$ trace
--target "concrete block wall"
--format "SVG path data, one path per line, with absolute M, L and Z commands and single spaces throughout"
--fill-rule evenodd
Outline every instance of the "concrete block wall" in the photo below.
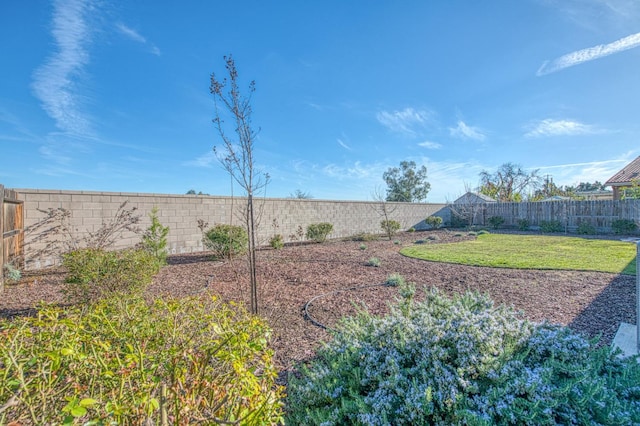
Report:
M 29 189 L 16 189 L 24 203 L 26 229 L 42 220 L 45 216 L 41 210 L 63 208 L 71 213 L 69 223 L 76 238 L 81 238 L 88 233 L 97 231 L 103 224 L 111 221 L 122 203 L 127 202 L 126 209 L 136 208 L 136 213 L 141 216 L 139 226 L 143 231 L 151 223 L 148 215 L 154 207 L 158 207 L 158 215 L 162 224 L 169 227 L 168 246 L 170 254 L 192 253 L 204 250 L 198 225 L 199 218 L 210 225 L 227 222 L 242 226 L 242 212 L 245 205 L 245 199 L 217 196 L 181 195 Z M 259 219 L 258 238 L 260 244 L 267 245 L 273 235 L 282 234 L 286 242 L 292 241 L 291 235 L 295 235 L 299 226 L 305 231 L 310 223 L 327 222 L 333 223 L 334 231 L 328 238 L 341 238 L 363 232 L 381 233 L 380 203 L 370 202 L 260 198 L 255 200 Z M 442 216 L 445 222 L 449 221 L 449 211 L 445 204 L 387 203 L 390 218 L 399 221 L 404 229 L 412 227 L 419 229 L 425 226 L 424 219 L 431 215 Z M 40 248 L 33 242 L 36 235 L 28 232 L 25 236 L 26 255 L 29 260 L 28 268 L 37 268 L 59 263 L 58 257 L 34 259 L 29 257 L 29 252 Z M 124 248 L 133 246 L 140 241 L 140 236 L 127 231 L 113 248 Z

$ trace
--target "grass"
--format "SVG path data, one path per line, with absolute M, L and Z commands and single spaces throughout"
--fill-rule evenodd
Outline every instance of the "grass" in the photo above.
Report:
M 424 260 L 478 266 L 523 269 L 540 269 L 594 271 L 636 275 L 636 247 L 634 243 L 610 240 L 589 239 L 574 237 L 495 234 L 478 235 L 476 240 L 442 244 L 432 244 L 407 247 L 400 251 L 404 255 Z

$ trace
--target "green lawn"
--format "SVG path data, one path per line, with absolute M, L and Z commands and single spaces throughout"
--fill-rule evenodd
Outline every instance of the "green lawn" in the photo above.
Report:
M 481 266 L 524 269 L 547 269 L 596 271 L 636 275 L 636 244 L 622 241 L 591 239 L 575 237 L 501 234 L 481 234 L 476 240 L 453 243 L 415 245 L 401 249 L 402 255 L 432 261 Z

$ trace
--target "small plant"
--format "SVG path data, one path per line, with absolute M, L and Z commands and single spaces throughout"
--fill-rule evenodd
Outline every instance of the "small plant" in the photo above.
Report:
M 563 232 L 563 227 L 561 222 L 556 220 L 551 220 L 547 221 L 541 221 L 540 224 L 540 230 L 544 233 L 552 233 Z
M 387 278 L 384 284 L 386 286 L 392 287 L 396 287 L 401 286 L 406 284 L 406 280 L 405 279 L 401 274 L 397 273 L 391 273 Z
M 375 257 L 371 257 L 366 263 L 366 266 L 379 267 L 381 266 L 381 263 L 379 259 Z
M 577 228 L 576 232 L 579 234 L 588 235 L 595 235 L 597 232 L 595 227 L 589 223 L 585 222 L 581 222 Z
M 530 228 L 530 221 L 527 219 L 523 218 L 518 220 L 518 229 L 521 231 L 528 231 Z
M 370 233 L 366 233 L 362 232 L 363 233 L 359 233 L 347 238 L 347 240 L 359 242 L 375 241 L 378 240 L 378 236 L 374 234 Z
M 14 265 L 10 263 L 7 263 L 3 265 L 3 266 L 5 270 L 5 275 L 8 280 L 8 281 L 13 283 L 18 282 L 21 278 L 22 275 L 20 270 L 14 267 Z
M 166 247 L 167 245 L 167 236 L 169 232 L 169 227 L 161 224 L 158 218 L 158 208 L 154 206 L 149 214 L 151 220 L 151 224 L 145 231 L 142 236 L 142 248 L 155 257 L 160 266 L 166 265 L 167 253 Z
M 380 225 L 382 229 L 388 237 L 390 239 L 396 233 L 400 230 L 401 226 L 401 225 L 398 221 L 392 220 L 382 220 L 380 224 Z
M 362 245 L 361 243 L 359 247 L 361 251 L 362 249 L 363 251 L 367 249 L 367 248 L 366 244 L 363 243 Z
M 463 235 L 463 233 L 459 232 L 456 233 L 455 232 L 453 236 L 456 237 L 462 237 Z
M 308 225 L 306 233 L 307 238 L 316 242 L 321 243 L 326 241 L 327 237 L 333 230 L 333 226 L 331 223 L 323 222 Z
M 503 217 L 499 216 L 492 216 L 488 218 L 488 220 L 489 224 L 495 229 L 501 228 L 499 227 L 502 226 L 505 221 L 505 219 Z
M 426 242 L 426 241 L 422 239 L 418 239 L 420 240 L 417 240 L 413 243 L 419 245 L 427 243 Z
M 246 253 L 248 249 L 248 235 L 246 229 L 240 226 L 224 224 L 218 224 L 208 230 L 204 231 L 203 240 L 204 246 L 208 249 L 214 252 L 214 256 L 218 258 L 230 258 L 237 255 L 241 255 Z
M 486 230 L 480 230 L 472 234 L 477 235 L 482 235 L 489 234 L 490 232 Z M 470 235 L 473 233 L 469 233 Z
M 402 243 L 398 240 L 394 240 L 393 243 L 395 245 L 399 245 Z
M 276 234 L 271 238 L 269 243 L 271 247 L 277 250 L 282 249 L 284 246 L 284 240 L 282 235 L 280 234 Z
M 304 230 L 301 225 L 298 225 L 296 232 L 289 235 L 289 239 L 292 241 L 303 241 L 305 235 Z
M 428 240 L 433 241 L 439 241 L 440 239 L 441 238 L 437 235 L 429 235 L 427 238 Z
M 412 233 L 416 231 L 417 230 L 413 227 L 411 227 L 406 231 Z
M 431 227 L 433 229 L 437 229 L 441 227 L 443 222 L 442 218 L 438 216 L 430 216 L 425 219 L 425 223 Z
M 617 219 L 612 221 L 612 228 L 615 234 L 619 235 L 630 234 L 636 231 L 638 227 L 634 221 L 627 219 Z

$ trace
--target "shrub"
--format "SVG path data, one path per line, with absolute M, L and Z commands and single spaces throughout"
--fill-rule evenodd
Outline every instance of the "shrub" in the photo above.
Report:
M 550 233 L 563 232 L 563 227 L 560 221 L 555 220 L 552 220 L 548 221 L 541 221 L 540 224 L 540 230 L 545 233 Z
M 382 220 L 380 224 L 381 228 L 389 238 L 390 239 L 396 233 L 400 230 L 401 226 L 401 225 L 398 221 L 392 220 Z
M 366 244 L 360 244 L 359 248 L 361 249 L 359 250 L 363 250 L 363 251 L 367 249 L 367 248 Z
M 142 248 L 155 257 L 160 266 L 166 265 L 167 252 L 166 248 L 167 244 L 167 236 L 169 232 L 169 228 L 162 225 L 159 220 L 157 215 L 158 211 L 157 207 L 153 207 L 149 215 L 151 220 L 151 224 L 145 231 L 142 236 Z
M 307 238 L 319 243 L 326 241 L 327 237 L 333 230 L 333 225 L 330 223 L 323 222 L 319 223 L 311 224 L 307 226 L 306 236 Z
M 437 235 L 429 235 L 427 238 L 428 240 L 433 241 L 439 241 L 440 239 L 441 238 Z
M 366 263 L 366 266 L 380 267 L 381 263 L 379 259 L 375 257 L 371 257 Z
M 585 222 L 581 222 L 577 228 L 576 232 L 579 234 L 588 235 L 592 235 L 596 234 L 596 228 L 592 225 L 589 223 Z
M 276 372 L 268 345 L 270 330 L 262 319 L 250 316 L 240 308 L 223 304 L 213 299 L 158 300 L 149 305 L 142 297 L 105 299 L 86 308 L 43 307 L 36 317 L 23 317 L 0 321 L 0 378 L 0 424 L 160 424 L 162 411 L 172 424 L 275 424 L 280 421 L 282 388 L 275 384 Z M 11 405 L 12 398 L 19 398 L 19 403 Z
M 329 425 L 356 424 L 362 425 L 385 424 L 404 425 L 425 424 L 612 424 L 638 424 L 640 420 L 640 367 L 634 358 L 620 359 L 606 347 L 599 348 L 566 328 L 544 324 L 536 325 L 520 318 L 511 308 L 493 306 L 489 298 L 472 293 L 447 298 L 433 290 L 427 294 L 425 302 L 413 304 L 411 288 L 399 291 L 404 297 L 387 317 L 376 317 L 365 312 L 342 320 L 330 341 L 318 352 L 318 356 L 301 370 L 301 374 L 289 379 L 287 403 L 287 424 Z
M 385 282 L 385 286 L 395 287 L 402 286 L 406 284 L 406 280 L 405 279 L 401 274 L 397 273 L 391 273 L 387 278 Z
M 451 227 L 456 228 L 465 228 L 470 225 L 470 218 L 459 214 L 452 214 L 451 217 Z
M 415 227 L 411 227 L 406 231 L 412 233 L 416 231 Z
M 214 256 L 218 258 L 230 258 L 237 255 L 241 255 L 246 253 L 248 249 L 248 235 L 246 229 L 240 226 L 224 224 L 217 224 L 208 230 L 204 231 L 203 242 L 206 248 L 214 252 Z
M 86 248 L 70 252 L 63 255 L 63 265 L 67 272 L 66 280 L 68 284 L 65 290 L 70 299 L 78 299 L 82 301 L 92 301 L 116 293 L 141 293 L 152 280 L 153 276 L 158 272 L 159 266 L 156 258 L 147 251 L 140 249 L 129 249 L 118 251 L 110 251 L 94 248 Z
M 350 237 L 348 237 L 348 240 L 359 242 L 363 242 L 374 241 L 378 240 L 378 236 L 374 234 L 370 233 L 366 233 L 362 232 L 354 235 Z
M 489 225 L 490 224 L 494 229 L 498 229 L 505 221 L 506 220 L 502 217 L 498 216 L 492 216 L 488 218 Z
M 399 245 L 402 243 L 398 240 L 394 240 L 393 243 L 395 245 Z
M 443 222 L 442 218 L 438 216 L 430 216 L 425 219 L 425 223 L 431 227 L 433 229 L 437 229 L 441 227 Z
M 481 235 L 490 234 L 490 232 L 486 230 L 480 230 L 476 232 L 475 235 Z
M 276 234 L 271 238 L 269 243 L 271 247 L 277 250 L 283 248 L 284 246 L 284 240 L 282 235 L 280 234 Z
M 615 234 L 629 234 L 635 232 L 637 229 L 637 225 L 634 221 L 626 219 L 617 219 L 612 221 L 612 228 Z
M 18 282 L 21 278 L 22 274 L 20 270 L 15 267 L 14 266 L 14 265 L 10 263 L 5 263 L 3 267 L 5 271 L 5 276 L 9 282 Z
M 528 219 L 524 219 L 524 218 L 518 220 L 518 229 L 521 231 L 528 231 L 530 228 L 530 223 Z

